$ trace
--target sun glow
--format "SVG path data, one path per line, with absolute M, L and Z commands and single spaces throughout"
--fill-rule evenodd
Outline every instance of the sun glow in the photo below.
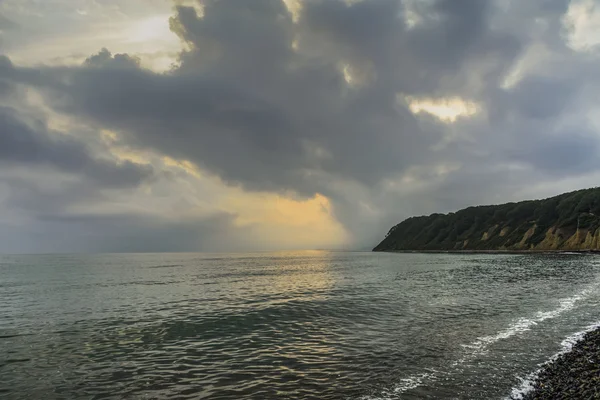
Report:
M 424 112 L 433 116 L 446 123 L 454 123 L 460 118 L 474 116 L 478 111 L 478 107 L 476 103 L 470 101 L 466 101 L 458 97 L 442 98 L 435 99 L 429 98 L 418 99 L 410 96 L 406 96 L 402 99 L 408 104 L 408 107 L 412 113 L 419 114 Z
M 261 194 L 241 193 L 225 200 L 226 208 L 230 210 L 235 210 L 239 213 L 236 222 L 239 226 L 254 226 L 265 235 L 265 240 L 278 242 L 282 247 L 296 246 L 300 243 L 307 247 L 311 247 L 323 245 L 328 246 L 335 246 L 341 244 L 347 239 L 345 230 L 333 217 L 331 204 L 329 199 L 321 194 L 317 194 L 311 198 L 305 199 L 296 199 L 275 194 Z
M 298 0 L 283 0 L 284 3 L 288 10 L 292 16 L 293 23 L 294 22 L 298 22 L 302 8 L 302 3 Z

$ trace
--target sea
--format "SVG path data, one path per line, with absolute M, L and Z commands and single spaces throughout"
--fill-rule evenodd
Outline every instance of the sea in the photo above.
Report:
M 341 399 L 358 400 L 411 399 L 519 399 L 527 391 L 539 367 L 566 350 L 584 333 L 600 323 L 600 257 L 593 255 L 571 254 L 418 254 L 310 251 L 268 253 L 224 254 L 0 255 L 0 399 Z

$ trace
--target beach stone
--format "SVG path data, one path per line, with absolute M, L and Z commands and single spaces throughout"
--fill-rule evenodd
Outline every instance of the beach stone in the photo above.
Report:
M 526 400 L 567 399 L 600 399 L 600 329 L 585 334 L 581 341 L 575 344 L 571 352 L 562 355 L 552 362 L 548 363 L 543 367 L 533 385 L 533 390 L 522 397 Z

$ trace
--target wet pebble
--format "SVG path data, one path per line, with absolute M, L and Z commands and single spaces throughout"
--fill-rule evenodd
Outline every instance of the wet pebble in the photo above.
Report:
M 544 366 L 533 385 L 534 389 L 523 397 L 524 400 L 569 399 L 600 399 L 600 328 L 585 335 L 581 341 L 575 344 L 571 352 L 562 355 L 552 362 Z

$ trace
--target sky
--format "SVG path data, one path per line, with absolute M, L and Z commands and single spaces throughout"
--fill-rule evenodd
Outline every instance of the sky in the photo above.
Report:
M 468 206 L 546 197 L 600 184 L 600 2 L 593 0 L 99 0 L 0 0 L 0 252 L 74 252 L 255 251 L 289 249 L 371 249 L 392 226 L 409 216 L 452 211 Z

